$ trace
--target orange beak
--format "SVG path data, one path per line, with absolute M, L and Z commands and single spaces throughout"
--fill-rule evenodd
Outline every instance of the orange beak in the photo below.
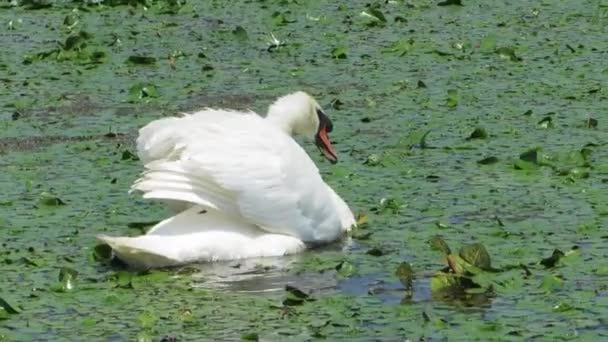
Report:
M 315 142 L 318 148 L 329 161 L 333 164 L 337 163 L 338 159 L 337 155 L 330 141 L 327 131 L 326 126 L 322 125 L 317 133 L 315 137 Z

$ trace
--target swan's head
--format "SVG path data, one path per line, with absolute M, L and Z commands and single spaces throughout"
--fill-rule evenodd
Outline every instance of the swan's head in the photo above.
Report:
M 300 91 L 279 98 L 269 108 L 267 118 L 276 124 L 289 135 L 301 135 L 316 139 L 315 143 L 324 156 L 332 163 L 336 163 L 338 159 L 335 151 L 331 143 L 328 135 L 333 129 L 333 125 L 330 119 L 326 115 L 319 104 L 311 96 L 304 92 Z

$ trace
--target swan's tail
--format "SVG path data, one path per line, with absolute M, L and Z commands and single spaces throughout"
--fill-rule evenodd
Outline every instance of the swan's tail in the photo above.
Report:
M 203 262 L 260 257 L 279 256 L 301 252 L 306 247 L 300 239 L 285 235 L 267 233 L 255 226 L 227 217 L 216 211 L 195 206 L 156 225 L 146 235 L 135 237 L 112 237 L 101 234 L 98 239 L 110 245 L 117 257 L 130 266 L 143 269 L 172 266 L 195 262 Z

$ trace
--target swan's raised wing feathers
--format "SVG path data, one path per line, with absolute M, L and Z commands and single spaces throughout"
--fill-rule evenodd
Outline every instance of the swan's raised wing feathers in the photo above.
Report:
M 144 127 L 138 140 L 138 154 L 147 164 L 143 177 L 134 184 L 133 189 L 145 192 L 143 197 L 186 201 L 220 210 L 231 215 L 235 214 L 269 232 L 294 236 L 304 241 L 319 242 L 334 240 L 341 232 L 341 222 L 335 211 L 332 195 L 321 178 L 315 165 L 302 148 L 289 136 L 257 115 L 218 110 L 206 110 L 180 118 L 162 119 L 164 124 Z

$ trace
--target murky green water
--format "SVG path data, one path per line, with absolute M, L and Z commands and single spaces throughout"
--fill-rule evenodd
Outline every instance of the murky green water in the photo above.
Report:
M 607 142 L 608 74 L 608 1 L 463 1 L 463 5 L 438 6 L 436 1 L 341 2 L 293 1 L 202 2 L 132 1 L 130 6 L 44 0 L 0 5 L 0 216 L 0 340 L 73 340 L 86 336 L 104 340 L 161 339 L 168 336 L 183 340 L 219 339 L 306 340 L 318 337 L 366 340 L 597 340 L 608 337 L 608 234 L 608 163 Z M 130 155 L 137 128 L 155 118 L 205 106 L 249 108 L 262 112 L 275 97 L 300 89 L 310 92 L 323 104 L 336 126 L 332 136 L 342 162 L 328 165 L 310 143 L 302 141 L 328 181 L 357 212 L 368 216 L 369 223 L 339 244 L 293 257 L 206 265 L 134 275 L 93 259 L 96 233 L 139 235 L 133 223 L 159 220 L 168 214 L 163 208 L 125 193 L 142 168 Z M 471 278 L 493 294 L 444 296 L 431 288 L 432 276 L 446 265 L 440 253 L 431 249 L 427 241 L 440 234 L 454 251 L 471 242 L 483 243 L 500 272 L 483 272 Z M 402 261 L 411 264 L 415 277 L 411 291 L 406 291 L 394 273 Z M 294 301 L 284 287 L 289 283 L 311 295 Z M 555 264 L 538 264 L 556 249 L 567 254 Z

